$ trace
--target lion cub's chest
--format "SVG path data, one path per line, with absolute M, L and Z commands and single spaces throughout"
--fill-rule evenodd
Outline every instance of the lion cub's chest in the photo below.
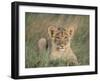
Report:
M 52 51 L 50 56 L 52 60 L 53 59 L 65 59 L 70 55 L 71 55 L 72 52 L 71 49 L 65 50 L 61 49 L 63 50 L 61 50 L 57 51 L 59 50 L 54 50 Z

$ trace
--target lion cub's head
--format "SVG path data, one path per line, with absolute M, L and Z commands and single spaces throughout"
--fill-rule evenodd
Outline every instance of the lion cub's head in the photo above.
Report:
M 70 45 L 70 41 L 73 36 L 74 32 L 74 28 L 70 27 L 71 28 L 58 28 L 54 26 L 50 26 L 49 28 L 48 26 L 48 33 L 51 40 L 53 49 L 55 49 L 59 51 L 65 51 Z

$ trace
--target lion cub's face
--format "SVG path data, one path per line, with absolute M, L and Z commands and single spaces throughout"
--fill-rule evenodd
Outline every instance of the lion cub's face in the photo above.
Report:
M 52 26 L 51 25 L 48 29 L 48 32 L 51 39 L 53 48 L 59 51 L 65 51 L 70 45 L 70 41 L 72 37 L 74 30 L 73 32 L 73 28 L 63 29 L 65 28 L 59 28 Z

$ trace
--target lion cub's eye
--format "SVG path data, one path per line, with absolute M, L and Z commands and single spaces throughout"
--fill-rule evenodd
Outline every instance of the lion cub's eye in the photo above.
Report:
M 60 37 L 56 37 L 56 39 L 60 39 Z
M 66 40 L 68 37 L 65 37 Z

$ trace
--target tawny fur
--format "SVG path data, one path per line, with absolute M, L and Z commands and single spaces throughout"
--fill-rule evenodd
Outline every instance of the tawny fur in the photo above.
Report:
M 53 60 L 60 59 L 60 58 L 64 60 L 65 61 L 67 61 L 67 65 L 72 65 L 70 64 L 77 65 L 78 65 L 78 61 L 76 56 L 73 52 L 71 48 L 69 47 L 66 48 L 65 51 L 60 51 L 56 49 L 55 50 L 52 46 L 52 50 L 50 56 L 51 60 Z
M 38 49 L 39 53 L 44 53 L 42 52 L 46 51 L 46 39 L 45 38 L 41 38 L 40 40 L 39 38 L 38 45 Z
M 50 58 L 51 60 L 62 59 L 66 61 L 67 61 L 67 65 L 73 65 L 71 64 L 76 65 L 78 65 L 78 61 L 76 56 L 71 48 L 70 43 L 71 43 L 71 39 L 72 39 L 74 33 L 74 29 L 72 28 L 67 28 L 67 30 L 65 29 L 58 29 L 57 27 L 51 26 L 48 28 L 48 32 L 51 40 L 51 45 L 52 43 Z M 61 49 L 62 48 L 64 49 Z

